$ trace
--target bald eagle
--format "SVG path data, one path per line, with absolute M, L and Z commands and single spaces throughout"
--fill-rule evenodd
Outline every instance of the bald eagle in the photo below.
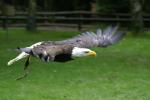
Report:
M 99 29 L 97 29 L 96 33 L 92 32 L 85 32 L 78 35 L 69 39 L 57 41 L 44 41 L 36 43 L 28 47 L 22 48 L 18 48 L 17 50 L 21 52 L 17 57 L 9 61 L 7 65 L 9 66 L 13 64 L 15 62 L 23 58 L 27 58 L 24 69 L 26 69 L 29 64 L 30 58 L 31 56 L 34 57 L 38 58 L 46 62 L 54 61 L 59 62 L 64 62 L 72 60 L 76 57 L 91 56 L 96 56 L 96 52 L 89 49 L 89 48 L 96 47 L 106 47 L 114 44 L 121 40 L 125 34 L 125 32 L 117 31 L 118 27 L 118 26 L 110 26 L 103 30 Z

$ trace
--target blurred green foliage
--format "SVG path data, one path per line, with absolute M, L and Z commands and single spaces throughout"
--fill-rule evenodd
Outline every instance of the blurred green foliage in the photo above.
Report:
M 40 11 L 63 11 L 80 10 L 90 10 L 91 6 L 91 3 L 95 2 L 97 5 L 97 11 L 104 12 L 129 12 L 130 10 L 130 0 L 36 0 L 37 6 L 37 10 Z M 27 9 L 28 3 L 29 5 L 28 0 L 2 0 L 3 2 L 14 5 L 16 9 L 16 10 L 21 11 L 26 11 Z M 146 13 L 149 13 L 150 11 L 150 6 L 149 8 L 150 0 L 142 0 L 144 5 L 143 7 L 143 11 Z

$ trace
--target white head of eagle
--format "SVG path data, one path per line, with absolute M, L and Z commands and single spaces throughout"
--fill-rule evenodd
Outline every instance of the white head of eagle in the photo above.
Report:
M 74 47 L 72 51 L 72 57 L 78 57 L 91 56 L 96 56 L 96 52 L 89 49 L 85 48 Z

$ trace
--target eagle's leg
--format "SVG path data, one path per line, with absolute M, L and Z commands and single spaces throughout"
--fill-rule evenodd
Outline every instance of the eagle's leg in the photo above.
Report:
M 29 72 L 28 67 L 30 63 L 30 60 L 31 56 L 28 56 L 27 61 L 26 59 L 24 70 L 24 74 L 16 79 L 16 80 L 20 80 L 24 78 L 28 75 Z
M 28 56 L 27 61 L 26 59 L 24 70 L 28 70 L 27 69 L 30 63 L 30 60 L 31 56 Z

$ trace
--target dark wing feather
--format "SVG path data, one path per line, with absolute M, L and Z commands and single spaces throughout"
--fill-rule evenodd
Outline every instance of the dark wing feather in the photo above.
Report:
M 114 26 L 110 26 L 108 27 L 104 30 L 98 29 L 96 33 L 96 34 L 92 32 L 85 32 L 77 36 L 70 39 L 69 39 L 62 41 L 58 41 L 64 44 L 70 43 L 74 45 L 75 46 L 85 48 L 98 47 L 96 46 L 100 47 L 104 47 L 114 44 L 118 42 L 122 39 L 125 34 L 125 32 L 119 32 L 117 31 L 118 27 L 119 26 L 112 27 Z
M 104 47 L 114 44 L 118 42 L 123 38 L 126 33 L 125 32 L 121 32 L 117 31 L 118 27 L 119 26 L 113 27 L 114 26 L 110 26 L 103 31 L 104 32 L 97 31 L 98 38 L 99 44 L 100 47 Z

